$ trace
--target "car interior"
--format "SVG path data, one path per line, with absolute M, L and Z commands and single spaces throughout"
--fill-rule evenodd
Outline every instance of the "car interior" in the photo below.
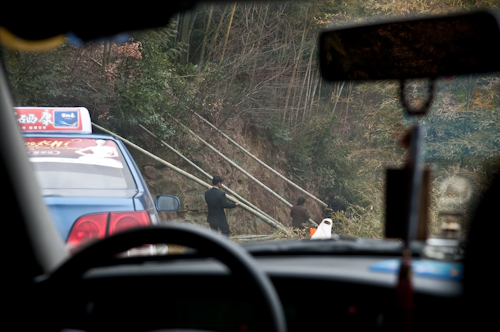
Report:
M 425 257 L 426 244 L 419 228 L 419 207 L 425 175 L 419 156 L 421 133 L 416 127 L 410 136 L 408 165 L 404 173 L 391 173 L 395 180 L 388 184 L 388 217 L 386 233 L 402 241 L 384 240 L 348 239 L 277 241 L 239 245 L 206 229 L 182 224 L 161 225 L 125 231 L 89 245 L 72 256 L 68 254 L 52 223 L 24 149 L 22 136 L 13 116 L 14 105 L 3 66 L 0 71 L 0 177 L 3 198 L 5 250 L 3 267 L 4 293 L 7 310 L 3 315 L 5 328 L 29 331 L 312 331 L 435 331 L 485 328 L 494 329 L 499 290 L 494 277 L 496 241 L 499 226 L 496 206 L 500 192 L 500 179 L 492 179 L 490 189 L 483 194 L 473 216 L 468 236 L 459 246 L 465 251 L 455 263 L 463 267 L 463 278 L 428 278 L 411 263 Z M 499 22 L 494 13 L 480 13 L 401 20 L 329 30 L 317 37 L 323 78 L 334 81 L 395 79 L 401 81 L 401 101 L 409 116 L 419 116 L 432 102 L 433 81 L 440 77 L 499 71 L 500 37 Z M 83 7 L 71 13 L 71 20 L 61 20 L 54 10 L 41 4 L 28 9 L 15 4 L 17 15 L 1 14 L 0 21 L 3 42 L 10 35 L 18 43 L 34 48 L 43 48 L 61 36 L 71 32 L 84 42 L 112 36 L 122 32 L 165 26 L 178 11 L 194 7 L 197 1 L 180 1 L 163 6 L 159 11 L 154 3 L 141 3 L 133 19 L 120 19 L 131 9 L 105 5 L 98 11 Z M 191 248 L 185 254 L 141 257 L 116 257 L 125 250 L 151 243 L 164 243 L 181 245 Z M 417 78 L 429 78 L 429 101 L 417 110 L 406 104 L 404 81 Z M 400 273 L 380 273 L 375 270 L 376 263 L 392 261 Z M 467 26 L 458 33 L 454 29 L 458 26 Z M 375 42 L 393 32 L 392 37 Z M 341 45 L 338 40 L 350 41 Z

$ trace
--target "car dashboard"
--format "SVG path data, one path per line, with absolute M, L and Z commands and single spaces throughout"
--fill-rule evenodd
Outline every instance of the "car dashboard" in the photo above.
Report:
M 261 331 L 260 310 L 253 289 L 244 277 L 235 277 L 225 265 L 214 259 L 192 255 L 183 255 L 115 260 L 107 265 L 91 269 L 72 287 L 76 290 L 78 296 L 70 296 L 71 292 L 56 292 L 65 298 L 59 310 L 59 317 L 65 317 L 65 327 L 84 331 L 101 330 L 151 331 L 161 329 L 185 329 L 219 331 Z M 361 330 L 394 331 L 402 329 L 401 314 L 396 304 L 398 277 L 396 272 L 376 271 L 372 268 L 380 263 L 395 260 L 398 256 L 384 255 L 312 255 L 308 253 L 289 255 L 261 255 L 255 256 L 258 265 L 270 278 L 277 291 L 285 312 L 288 331 L 354 331 Z M 459 313 L 461 309 L 462 285 L 461 280 L 414 276 L 412 280 L 414 296 L 412 318 L 414 331 L 460 328 Z

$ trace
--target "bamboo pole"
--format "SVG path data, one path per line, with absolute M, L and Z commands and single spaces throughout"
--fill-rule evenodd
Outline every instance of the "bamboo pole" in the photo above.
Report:
M 318 105 L 320 105 L 321 97 L 322 82 L 322 78 L 321 75 L 318 74 L 319 84 L 318 96 L 318 100 L 317 101 Z
M 303 118 L 304 120 L 307 110 L 307 106 L 310 95 L 310 90 L 312 90 L 312 79 L 313 75 L 312 64 L 313 53 L 314 55 L 315 50 L 313 47 L 312 49 L 309 61 L 308 68 L 309 73 L 307 76 L 307 85 L 305 98 L 304 105 Z M 311 86 L 311 89 L 308 88 Z
M 348 109 L 350 101 L 351 95 L 353 88 L 353 81 L 349 82 L 349 89 L 346 102 L 345 113 L 344 124 L 347 123 Z
M 343 87 L 344 87 L 345 81 L 343 81 L 337 96 L 337 98 L 333 107 L 331 115 L 333 116 L 335 112 L 336 107 L 341 95 Z M 337 86 L 338 89 L 338 84 L 340 84 L 338 81 Z
M 312 112 L 314 104 L 314 96 L 318 87 L 318 82 L 321 90 L 321 77 L 319 77 L 318 72 L 319 71 L 316 71 L 315 82 L 314 88 L 311 96 L 310 97 L 311 101 L 310 108 L 310 112 Z M 319 102 L 319 96 L 318 98 L 318 104 Z
M 296 71 L 295 83 L 293 91 L 292 101 L 292 105 L 290 108 L 290 122 L 289 126 L 290 128 L 293 127 L 294 122 L 293 117 L 294 117 L 295 101 L 296 94 L 297 90 L 297 86 L 299 83 L 299 70 Z M 298 69 L 300 63 L 300 59 L 299 59 L 296 65 Z M 297 111 L 295 114 L 298 114 L 298 108 Z
M 176 25 L 174 30 L 178 32 L 175 34 L 174 43 L 175 47 L 177 46 L 179 34 L 180 22 L 180 12 L 178 12 L 176 16 L 176 22 L 175 20 Z
M 285 124 L 286 116 L 286 112 L 288 108 L 288 103 L 290 96 L 292 85 L 294 86 L 294 93 L 292 101 L 292 107 L 290 110 L 290 127 L 293 120 L 293 106 L 295 98 L 296 84 L 296 78 L 295 78 L 297 73 L 304 42 L 305 36 L 308 29 L 307 24 L 308 6 L 306 9 L 304 28 L 302 37 L 300 45 L 297 56 L 295 62 L 291 80 L 288 88 L 286 97 L 285 102 L 285 108 L 283 118 L 283 124 Z
M 223 154 L 216 149 L 214 147 L 204 140 L 198 135 L 181 123 L 172 117 L 172 119 L 194 136 L 198 139 L 205 145 L 225 160 L 244 174 L 263 188 L 270 193 L 275 197 L 281 202 L 290 208 L 294 205 L 291 204 L 264 184 L 258 180 L 250 174 Z M 318 224 L 311 219 L 308 221 L 317 226 Z
M 160 139 L 154 134 L 143 126 L 139 124 L 138 126 L 143 129 L 146 133 L 154 138 L 160 142 L 164 146 L 184 160 L 190 165 L 204 175 L 211 181 L 213 176 L 209 174 L 178 151 L 167 143 Z M 275 222 L 279 222 L 273 218 L 263 211 L 239 195 L 228 187 L 222 184 L 223 189 L 224 189 L 232 195 L 239 199 L 239 200 L 243 202 L 264 215 Z
M 124 143 L 150 157 L 160 163 L 172 169 L 178 173 L 190 179 L 204 187 L 208 189 L 213 186 L 192 175 L 182 170 L 151 153 L 145 150 L 131 142 L 122 137 L 92 122 L 92 126 L 120 140 Z M 239 206 L 258 217 L 272 227 L 282 231 L 286 233 L 286 234 L 290 234 L 289 230 L 281 224 L 273 221 L 263 215 L 262 214 L 241 202 Z M 239 202 L 231 196 L 227 196 L 228 199 L 234 202 Z
M 264 16 L 262 23 L 262 26 L 259 33 L 257 41 L 256 50 L 256 54 L 257 52 L 258 54 L 261 41 L 261 39 L 265 26 L 265 22 L 267 18 L 269 6 L 269 2 L 266 7 L 265 13 Z M 254 81 L 255 77 L 255 73 L 257 65 L 257 55 L 254 60 L 254 62 L 252 72 L 252 82 Z M 260 17 L 260 13 L 262 6 L 262 4 L 259 9 L 259 19 Z
M 241 235 L 239 236 L 231 236 L 230 238 L 231 240 L 235 240 L 240 243 L 257 242 L 275 240 L 280 239 L 281 237 L 274 235 Z
M 224 58 L 226 48 L 230 32 L 234 14 L 237 3 L 238 2 L 235 2 L 233 8 L 230 18 L 230 20 L 226 36 L 225 41 L 223 48 L 221 57 L 219 62 L 219 66 L 221 65 Z
M 210 56 L 206 57 L 211 59 L 213 54 L 216 42 L 219 32 L 220 29 L 222 25 L 226 11 L 227 11 L 228 5 L 226 5 L 223 13 L 219 22 L 219 24 L 215 32 L 214 37 L 212 43 L 211 49 L 210 50 L 209 55 Z
M 182 26 L 181 39 L 184 44 L 188 44 L 189 24 L 189 22 L 191 18 L 191 12 L 187 11 L 183 13 L 183 19 Z
M 182 18 L 182 23 L 180 32 L 181 34 L 181 41 L 185 46 L 186 44 L 186 59 L 184 59 L 184 55 L 181 56 L 181 62 L 183 63 L 187 63 L 187 58 L 189 51 L 189 42 L 188 38 L 189 32 L 189 22 L 191 18 L 191 12 L 187 11 L 183 13 Z
M 239 148 L 245 153 L 274 174 L 289 184 L 317 202 L 326 208 L 328 205 L 319 199 L 291 181 L 269 166 L 263 162 L 240 145 L 212 124 L 207 120 L 195 112 L 193 110 L 192 112 L 212 128 L 214 129 Z
M 313 50 L 310 56 L 309 61 L 306 67 L 306 71 L 304 77 L 300 94 L 297 106 L 297 110 L 295 119 L 295 123 L 297 124 L 302 101 L 302 97 L 304 93 L 304 90 L 306 86 L 306 82 L 307 82 L 307 86 L 304 105 L 303 118 L 305 117 L 305 113 L 306 111 L 308 94 L 309 90 L 310 76 L 312 60 L 314 49 Z
M 200 57 L 200 72 L 201 70 L 201 66 L 203 65 L 206 42 L 209 31 L 211 20 L 212 19 L 213 5 L 211 5 L 208 19 L 202 44 L 202 47 Z
M 101 62 L 102 64 L 103 80 L 106 81 L 106 65 L 107 67 L 106 59 L 106 55 L 108 42 L 106 41 L 103 42 L 103 47 L 102 62 Z
M 195 24 L 198 11 L 195 8 L 193 17 L 191 20 L 191 25 L 189 29 L 187 37 L 186 56 L 186 62 L 189 62 L 189 58 L 190 42 L 191 35 Z

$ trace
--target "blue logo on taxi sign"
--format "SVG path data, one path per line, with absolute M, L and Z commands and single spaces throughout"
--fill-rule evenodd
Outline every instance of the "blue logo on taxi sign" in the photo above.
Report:
M 79 124 L 78 110 L 71 111 L 65 110 L 54 110 L 54 127 L 65 128 L 76 128 L 80 125 Z

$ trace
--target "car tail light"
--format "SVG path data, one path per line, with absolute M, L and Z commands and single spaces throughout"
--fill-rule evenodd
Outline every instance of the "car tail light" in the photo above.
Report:
M 71 230 L 67 241 L 68 247 L 73 248 L 89 240 L 96 238 L 104 238 L 106 234 L 107 222 L 108 217 L 108 213 L 97 213 L 93 214 L 88 214 L 81 217 L 77 219 L 73 226 Z
M 128 229 L 136 227 L 147 226 L 151 225 L 151 220 L 149 214 L 145 211 L 133 211 L 131 212 L 114 212 L 110 213 L 110 218 L 109 222 L 108 235 L 112 235 L 118 232 Z
M 111 212 L 89 214 L 82 216 L 76 220 L 71 230 L 67 240 L 67 246 L 70 251 L 72 251 L 78 246 L 90 240 L 103 238 L 121 231 L 132 228 L 151 225 L 151 220 L 149 214 L 145 211 L 131 211 L 129 212 Z

